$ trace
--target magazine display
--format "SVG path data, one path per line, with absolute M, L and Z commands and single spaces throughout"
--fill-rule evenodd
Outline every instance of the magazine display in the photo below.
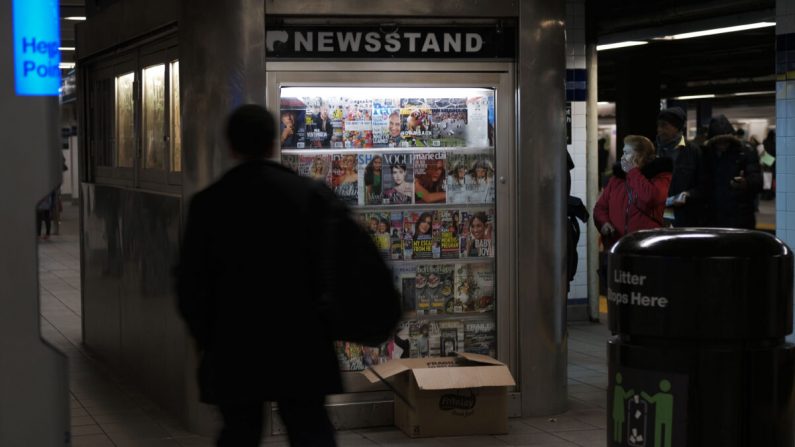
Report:
M 357 161 L 359 180 L 359 193 L 360 205 L 382 205 L 383 177 L 384 158 L 382 154 L 371 152 L 364 152 L 357 155 Z
M 464 352 L 491 356 L 496 359 L 496 326 L 494 321 L 489 319 L 482 320 L 470 320 L 464 322 Z
M 286 166 L 302 176 L 312 178 L 321 182 L 327 185 L 331 185 L 331 158 L 329 155 L 295 154 L 282 154 L 282 163 Z
M 495 296 L 493 263 L 485 264 L 457 264 L 455 270 L 454 299 L 450 301 L 446 308 L 446 313 L 486 312 L 494 310 Z
M 302 149 L 306 147 L 306 105 L 300 98 L 294 98 L 286 97 L 281 99 L 280 107 L 279 126 L 280 147 L 283 149 L 293 148 L 298 149 Z
M 465 258 L 480 257 L 494 257 L 494 243 L 493 238 L 495 225 L 494 210 L 489 208 L 489 210 L 476 212 L 466 211 L 461 211 L 461 226 L 460 230 L 461 238 L 460 244 L 461 256 Z
M 331 185 L 334 192 L 341 201 L 351 206 L 355 206 L 359 204 L 358 169 L 358 164 L 356 154 L 350 153 L 332 154 L 332 174 Z
M 419 204 L 438 203 L 446 203 L 446 191 L 445 187 L 446 181 L 445 168 L 446 152 L 431 152 L 429 153 L 420 153 L 414 154 L 414 171 L 415 203 Z
M 358 371 L 395 359 L 454 356 L 458 351 L 497 356 L 495 245 L 496 216 L 495 123 L 494 92 L 487 88 L 361 87 L 300 87 L 283 87 L 278 120 L 282 163 L 298 174 L 325 183 L 351 211 L 351 215 L 371 237 L 375 247 L 391 267 L 393 283 L 400 296 L 403 319 L 389 339 L 378 347 L 339 341 L 334 343 L 336 354 L 342 371 Z
M 412 154 L 408 153 L 385 153 L 383 156 L 382 172 L 383 186 L 382 203 L 386 205 L 404 205 L 413 203 L 414 192 L 413 159 Z

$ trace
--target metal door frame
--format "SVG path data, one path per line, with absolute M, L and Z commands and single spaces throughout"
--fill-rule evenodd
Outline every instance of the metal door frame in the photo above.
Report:
M 515 65 L 510 62 L 451 62 L 429 61 L 420 62 L 362 61 L 341 62 L 325 61 L 266 62 L 267 74 L 266 106 L 273 111 L 279 110 L 279 94 L 281 87 L 317 86 L 340 87 L 468 87 L 495 89 L 495 146 L 497 239 L 496 276 L 497 307 L 496 314 L 498 359 L 507 365 L 514 376 L 519 378 L 518 321 L 517 253 L 515 244 L 517 231 L 517 185 L 516 102 Z M 392 392 L 383 387 L 370 385 L 359 373 L 343 374 L 343 381 L 348 393 L 329 397 L 327 405 L 335 428 L 347 429 L 371 425 L 392 424 Z M 509 416 L 521 415 L 521 397 L 519 391 L 509 393 Z M 271 417 L 273 434 L 286 432 L 279 418 Z

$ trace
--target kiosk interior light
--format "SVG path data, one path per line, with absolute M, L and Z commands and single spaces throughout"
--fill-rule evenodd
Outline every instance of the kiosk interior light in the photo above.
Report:
M 759 22 L 755 23 L 726 27 L 712 29 L 678 34 L 664 37 L 663 39 L 678 40 L 699 37 L 719 34 L 743 31 L 748 30 L 761 28 L 775 26 L 776 22 Z
M 644 45 L 649 43 L 645 41 L 625 41 L 623 42 L 613 43 L 609 44 L 599 45 L 596 46 L 597 51 L 601 51 L 614 49 L 627 47 Z
M 380 87 L 341 87 L 330 86 L 326 87 L 281 87 L 281 97 L 320 97 L 332 95 L 353 98 L 396 97 L 452 97 L 465 98 L 477 95 L 491 96 L 494 92 L 490 89 L 478 88 L 462 88 L 452 87 L 448 88 Z
M 67 17 L 63 17 L 64 20 L 77 21 L 85 21 L 87 17 L 83 16 L 69 16 Z

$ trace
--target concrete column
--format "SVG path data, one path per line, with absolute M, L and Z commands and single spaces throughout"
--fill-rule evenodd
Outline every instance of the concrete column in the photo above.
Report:
M 616 116 L 617 134 L 616 149 L 620 152 L 624 137 L 631 134 L 642 135 L 654 141 L 656 134 L 656 118 L 660 110 L 660 80 L 655 56 L 645 47 L 620 49 L 621 55 L 617 58 L 616 85 Z
M 586 205 L 591 214 L 598 199 L 600 175 L 599 169 L 598 124 L 598 57 L 595 43 L 587 43 L 586 48 L 586 58 L 588 81 L 586 120 L 587 144 L 587 175 L 586 184 L 587 196 Z M 599 279 L 597 270 L 599 263 L 599 235 L 594 226 L 592 217 L 588 224 L 587 239 L 588 273 L 588 291 L 589 315 L 592 320 L 599 320 Z
M 567 367 L 565 225 L 566 182 L 565 75 L 565 3 L 560 0 L 528 0 L 519 3 L 518 116 L 518 152 L 516 172 L 518 180 L 518 267 L 520 374 L 523 415 L 546 415 L 564 412 L 567 406 Z
M 260 0 L 182 0 L 179 20 L 180 84 L 183 162 L 183 216 L 193 194 L 215 181 L 233 164 L 229 157 L 224 135 L 225 120 L 233 109 L 244 103 L 265 104 L 266 96 L 264 2 Z M 213 411 L 208 406 L 199 404 L 195 376 L 197 361 L 192 348 L 193 344 L 185 330 L 185 343 L 191 344 L 185 364 L 186 404 L 187 411 L 184 420 L 193 431 L 213 436 L 217 428 Z

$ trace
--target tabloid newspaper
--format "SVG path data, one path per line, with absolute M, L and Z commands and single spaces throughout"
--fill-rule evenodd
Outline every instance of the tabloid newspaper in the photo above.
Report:
M 458 210 L 453 210 L 445 209 L 437 212 L 437 219 L 439 223 L 439 227 L 441 250 L 441 259 L 456 259 L 460 257 L 460 240 L 459 236 L 460 214 Z

